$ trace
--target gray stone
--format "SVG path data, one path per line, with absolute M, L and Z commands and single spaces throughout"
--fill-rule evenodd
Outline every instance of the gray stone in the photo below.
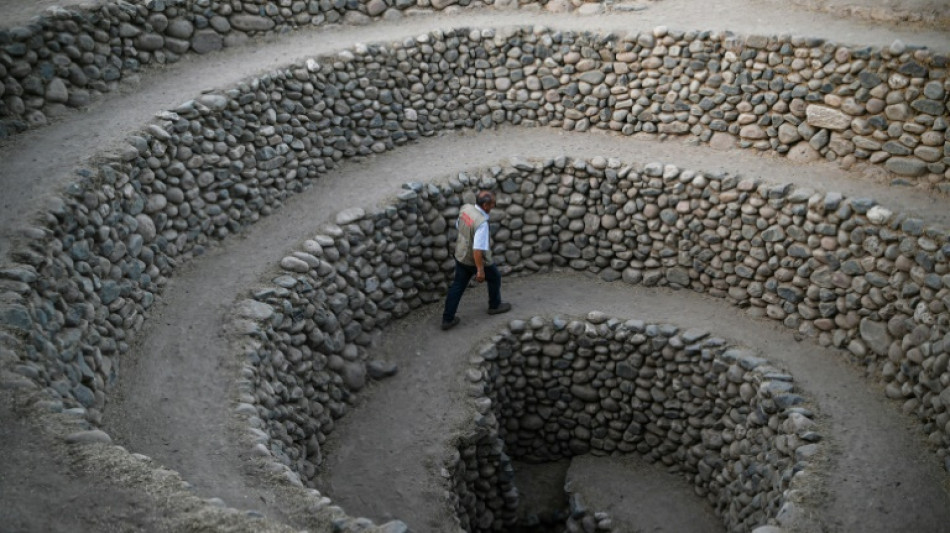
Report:
M 275 25 L 275 21 L 270 18 L 246 14 L 239 14 L 230 18 L 230 22 L 232 27 L 238 30 L 246 32 L 264 32 L 273 29 Z
M 911 102 L 911 107 L 915 110 L 921 113 L 934 116 L 941 116 L 947 113 L 948 107 L 941 101 L 926 99 L 919 99 Z
M 850 116 L 836 109 L 819 105 L 810 105 L 806 107 L 806 119 L 808 124 L 817 128 L 825 128 L 838 131 L 842 131 L 850 127 L 851 121 Z
M 868 318 L 863 318 L 860 323 L 859 330 L 861 337 L 869 348 L 879 355 L 886 355 L 891 342 L 891 338 L 885 323 L 874 321 Z
M 155 33 L 144 33 L 135 40 L 135 45 L 137 49 L 150 52 L 160 50 L 164 47 L 165 40 L 162 36 Z
M 367 11 L 370 16 L 377 16 L 383 13 L 388 7 L 384 0 L 371 0 L 366 4 L 367 8 Z
M 22 305 L 14 304 L 10 304 L 0 308 L 0 323 L 8 327 L 24 332 L 29 332 L 32 328 L 33 323 L 28 309 Z
M 786 236 L 784 231 L 782 227 L 777 225 L 773 225 L 762 232 L 762 239 L 766 242 L 779 242 L 784 240 Z
M 606 76 L 604 72 L 597 70 L 593 70 L 582 73 L 578 78 L 581 81 L 588 83 L 592 85 L 596 85 L 602 83 Z
M 369 377 L 375 380 L 378 380 L 395 375 L 399 369 L 396 363 L 378 360 L 374 360 L 367 363 L 366 367 Z
M 926 163 L 918 159 L 910 157 L 891 157 L 886 161 L 884 165 L 887 170 L 901 176 L 916 177 L 924 175 L 927 171 L 927 167 Z
M 192 39 L 191 44 L 192 49 L 198 54 L 205 54 L 219 50 L 223 48 L 223 37 L 214 30 L 209 29 L 205 30 L 200 30 L 195 33 Z
M 335 219 L 335 224 L 342 226 L 356 222 L 365 217 L 365 211 L 361 208 L 354 207 L 342 210 L 337 215 Z
M 583 401 L 588 402 L 594 402 L 599 401 L 599 394 L 597 390 L 590 386 L 584 385 L 571 385 L 570 390 L 571 394 Z
M 941 82 L 937 81 L 931 81 L 926 84 L 923 91 L 924 95 L 928 98 L 934 100 L 942 100 L 945 96 L 945 91 Z
M 690 285 L 690 278 L 686 269 L 678 267 L 674 267 L 667 270 L 666 276 L 668 281 L 682 286 L 687 287 Z
M 98 429 L 88 430 L 75 432 L 70 434 L 65 437 L 65 441 L 70 444 L 111 444 L 112 440 L 110 435 L 103 431 Z
M 301 259 L 293 256 L 287 256 L 281 259 L 280 264 L 281 268 L 292 272 L 304 274 L 310 271 L 311 267 L 308 263 Z
M 228 98 L 223 95 L 210 93 L 201 95 L 195 100 L 198 102 L 212 110 L 219 111 L 225 109 L 228 103 Z
M 50 102 L 57 103 L 66 103 L 69 99 L 69 94 L 65 82 L 61 79 L 55 76 L 49 83 L 46 88 L 45 98 Z
M 350 389 L 354 391 L 359 391 L 365 386 L 366 380 L 366 368 L 363 363 L 349 361 L 344 364 L 341 376 L 345 385 Z
M 820 153 L 807 142 L 799 142 L 791 147 L 787 153 L 787 158 L 791 161 L 797 163 L 807 163 L 819 160 L 821 157 Z
M 173 38 L 183 40 L 188 40 L 194 32 L 194 26 L 190 21 L 183 19 L 176 19 L 169 22 L 166 32 L 167 35 Z
M 263 302 L 251 299 L 244 299 L 235 308 L 234 314 L 239 317 L 260 321 L 266 320 L 272 317 L 274 313 L 274 308 Z

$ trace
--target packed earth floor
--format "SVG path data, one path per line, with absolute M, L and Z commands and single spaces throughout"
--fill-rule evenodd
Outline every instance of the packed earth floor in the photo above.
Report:
M 407 181 L 442 184 L 461 173 L 523 159 L 607 157 L 642 165 L 656 161 L 703 172 L 716 172 L 875 199 L 893 212 L 909 213 L 929 224 L 950 228 L 950 198 L 934 188 L 909 185 L 857 164 L 849 168 L 827 161 L 796 162 L 734 147 L 723 149 L 652 135 L 623 136 L 599 131 L 567 132 L 556 128 L 503 126 L 486 129 L 441 132 L 383 153 L 347 160 L 265 217 L 179 266 L 133 340 L 104 409 L 85 418 L 107 434 L 86 434 L 93 444 L 66 442 L 76 429 L 41 414 L 21 376 L 4 370 L 0 384 L 0 531 L 333 531 L 333 525 L 257 464 L 239 434 L 234 407 L 241 367 L 228 340 L 233 305 L 280 274 L 279 260 L 351 207 L 369 210 L 393 201 Z M 394 322 L 372 345 L 373 359 L 396 365 L 396 375 L 367 385 L 324 447 L 325 462 L 317 477 L 318 490 L 350 515 L 370 518 L 377 524 L 400 519 L 414 531 L 452 531 L 449 509 L 440 507 L 445 481 L 439 463 L 456 428 L 469 413 L 459 383 L 478 347 L 512 320 L 555 315 L 582 317 L 595 310 L 623 320 L 636 319 L 700 329 L 753 349 L 790 374 L 815 407 L 826 450 L 814 482 L 808 523 L 826 532 L 950 532 L 950 476 L 916 421 L 904 413 L 845 351 L 826 347 L 758 314 L 731 307 L 723 300 L 684 290 L 629 285 L 557 269 L 546 274 L 505 276 L 502 296 L 515 307 L 507 316 L 484 314 L 484 288 L 469 288 L 460 310 L 461 324 L 449 332 L 439 332 L 440 302 L 432 303 Z M 536 8 L 458 8 L 369 22 L 315 27 L 257 39 L 204 55 L 186 55 L 177 63 L 143 70 L 79 111 L 64 111 L 44 124 L 0 141 L 0 252 L 3 266 L 36 213 L 69 184 L 75 169 L 121 151 L 125 139 L 160 113 L 198 96 L 307 58 L 336 53 L 360 43 L 399 41 L 445 27 L 496 28 L 525 25 L 594 32 L 650 32 L 655 26 L 766 35 L 787 34 L 824 38 L 845 44 L 886 47 L 898 40 L 948 53 L 950 29 L 910 23 L 837 16 L 835 0 L 816 5 L 758 0 L 658 1 L 599 4 L 602 8 L 555 13 Z M 629 495 L 611 514 L 620 532 L 624 514 L 650 516 L 638 525 L 648 531 L 716 531 L 715 519 L 676 477 L 634 460 L 600 467 L 592 457 L 565 474 L 590 505 L 606 495 Z M 24 24 L 46 5 L 0 0 L 0 26 Z M 912 13 L 944 9 L 939 0 L 876 1 L 846 3 Z M 148 458 L 149 470 L 127 464 L 123 449 Z

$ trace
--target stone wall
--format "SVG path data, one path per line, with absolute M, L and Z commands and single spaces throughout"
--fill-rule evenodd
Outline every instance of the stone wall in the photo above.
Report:
M 56 113 L 62 106 L 82 107 L 101 94 L 115 90 L 120 80 L 151 65 L 171 63 L 188 54 L 206 54 L 227 47 L 242 45 L 255 36 L 291 31 L 296 28 L 337 23 L 363 24 L 373 19 L 391 18 L 410 8 L 441 9 L 453 4 L 468 5 L 472 0 L 394 0 L 284 0 L 277 2 L 202 0 L 153 0 L 138 2 L 109 3 L 89 9 L 53 7 L 24 26 L 0 29 L 0 138 L 47 122 L 46 113 Z
M 636 102 L 665 83 L 687 96 L 693 84 L 715 110 L 732 109 L 729 98 L 756 98 L 760 78 L 746 85 L 741 62 L 723 64 L 731 53 L 770 57 L 769 47 L 800 49 L 783 39 L 747 40 L 741 52 L 726 51 L 727 36 L 660 33 L 625 39 L 526 29 L 503 35 L 490 30 L 437 31 L 392 47 L 370 46 L 286 69 L 186 103 L 131 138 L 123 157 L 83 171 L 23 235 L 0 274 L 0 326 L 4 327 L 3 375 L 25 377 L 65 408 L 96 422 L 123 355 L 175 266 L 264 215 L 345 157 L 383 151 L 442 129 L 511 123 L 637 129 L 680 124 L 671 91 L 651 123 Z M 387 212 L 343 220 L 338 235 L 325 235 L 282 265 L 321 280 L 328 265 L 359 250 L 365 266 L 335 274 L 334 313 L 339 330 L 321 340 L 341 348 L 326 359 L 345 373 L 325 387 L 330 411 L 315 418 L 323 423 L 345 407 L 344 376 L 358 384 L 368 333 L 419 304 L 441 298 L 454 218 L 462 192 L 478 185 L 501 191 L 496 253 L 518 273 L 569 267 L 611 280 L 689 288 L 719 296 L 853 354 L 919 422 L 950 466 L 950 378 L 947 349 L 950 244 L 945 231 L 868 201 L 653 164 L 639 168 L 597 157 L 587 161 L 520 162 L 473 179 L 464 176 L 443 187 L 417 185 Z M 938 57 L 904 50 L 895 60 L 889 51 L 849 51 L 855 62 L 902 86 L 898 103 L 888 80 L 883 102 L 909 111 L 945 86 L 915 75 L 943 76 Z M 713 72 L 686 85 L 634 68 L 641 53 L 647 62 L 661 45 L 674 73 L 703 55 L 710 65 L 720 62 L 721 84 L 712 88 Z M 823 124 L 810 138 L 834 131 L 826 122 L 841 119 L 818 85 L 803 97 L 798 132 Z M 277 328 L 281 349 L 268 355 L 288 366 L 307 365 L 291 348 L 319 341 Z M 352 225 L 369 235 L 393 235 L 384 265 Z M 902 124 L 896 141 L 915 138 L 914 126 L 929 123 L 925 112 Z M 737 131 L 758 121 L 740 125 L 741 104 L 721 116 Z M 639 97 L 613 92 L 619 79 L 638 84 Z M 919 136 L 947 135 L 940 115 Z M 800 42 L 819 61 L 829 46 Z M 294 293 L 305 313 L 313 294 Z M 842 74 L 860 93 L 862 75 Z M 620 120 L 622 105 L 639 111 Z M 261 299 L 288 297 L 276 288 Z M 492 66 L 492 57 L 505 57 L 505 66 Z
M 794 473 L 805 468 L 820 439 L 803 398 L 793 392 L 792 378 L 749 351 L 729 347 L 706 332 L 634 320 L 623 321 L 592 311 L 585 320 L 531 318 L 512 321 L 480 355 L 484 360 L 478 369 L 498 421 L 498 430 L 509 454 L 518 461 L 545 462 L 582 454 L 636 453 L 652 461 L 659 461 L 686 477 L 722 518 L 728 531 L 748 531 L 777 517 Z
M 942 234 L 863 200 L 781 186 L 767 186 L 729 176 L 685 171 L 669 165 L 648 164 L 639 171 L 618 161 L 598 158 L 586 161 L 561 158 L 489 170 L 476 177 L 463 174 L 442 186 L 416 184 L 404 192 L 398 205 L 374 214 L 345 211 L 332 231 L 337 237 L 320 236 L 280 263 L 295 274 L 274 280 L 289 294 L 259 293 L 268 309 L 283 310 L 272 335 L 269 328 L 262 336 L 279 339 L 269 354 L 291 354 L 275 396 L 267 394 L 257 401 L 272 406 L 294 405 L 292 417 L 316 409 L 322 420 L 301 422 L 320 428 L 318 441 L 325 437 L 323 422 L 345 412 L 347 395 L 362 387 L 364 355 L 357 339 L 422 304 L 440 300 L 451 272 L 449 250 L 459 205 L 479 187 L 499 189 L 501 196 L 493 217 L 496 257 L 521 274 L 561 267 L 595 273 L 605 280 L 688 288 L 722 297 L 755 314 L 775 319 L 823 344 L 847 349 L 887 384 L 888 396 L 904 401 L 905 411 L 916 414 L 944 460 L 947 456 L 948 326 L 947 244 Z M 290 432 L 275 439 L 276 455 L 298 470 L 305 445 Z M 302 383 L 313 383 L 312 374 L 327 356 L 329 404 L 320 405 L 320 391 L 295 391 Z M 326 306 L 335 306 L 344 319 L 321 319 L 332 327 L 324 330 L 312 316 L 324 316 Z M 535 451 L 542 459 L 589 450 L 577 448 Z M 617 450 L 651 453 L 625 443 L 613 443 Z M 279 415 L 273 421 L 276 428 L 298 427 Z M 293 372 L 293 362 L 302 360 L 303 374 Z M 317 465 L 304 463 L 301 470 L 312 473 Z M 312 434 L 301 430 L 300 437 L 313 440 Z M 347 258 L 346 249 L 358 252 Z M 368 311 L 376 306 L 376 319 Z
M 687 136 L 699 142 L 769 151 L 805 161 L 823 158 L 844 164 L 867 163 L 914 182 L 918 177 L 949 192 L 948 56 L 896 43 L 887 48 L 851 48 L 816 39 L 707 32 L 685 32 L 658 28 L 653 32 L 621 36 L 523 30 L 512 35 L 463 30 L 447 31 L 403 46 L 392 56 L 375 47 L 357 53 L 353 63 L 375 64 L 393 74 L 402 88 L 426 100 L 425 114 L 439 115 L 432 127 L 484 127 L 500 123 L 557 126 L 568 130 L 607 129 L 630 135 L 637 133 Z M 187 53 L 205 53 L 257 33 L 352 16 L 377 16 L 409 5 L 368 2 L 288 2 L 288 6 L 224 3 L 108 5 L 93 13 L 67 12 L 0 33 L 0 136 L 46 121 L 44 110 L 63 105 L 84 106 L 93 94 L 111 90 L 122 76 L 152 62 L 164 63 Z M 313 80 L 309 76 L 276 85 L 298 102 L 314 93 Z

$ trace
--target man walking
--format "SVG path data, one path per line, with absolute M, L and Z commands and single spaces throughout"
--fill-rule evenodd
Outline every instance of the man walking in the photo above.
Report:
M 476 196 L 476 204 L 466 204 L 461 208 L 457 222 L 458 236 L 455 251 L 455 266 L 454 279 L 448 291 L 446 298 L 441 328 L 447 330 L 457 325 L 461 320 L 455 315 L 462 296 L 473 274 L 477 282 L 487 281 L 489 302 L 488 313 L 493 314 L 505 313 L 511 309 L 511 304 L 500 300 L 501 274 L 492 261 L 490 248 L 489 213 L 495 205 L 495 198 L 491 191 L 480 191 Z

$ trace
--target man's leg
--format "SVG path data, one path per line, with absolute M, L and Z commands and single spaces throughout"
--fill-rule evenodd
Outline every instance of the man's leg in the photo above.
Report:
M 501 286 L 501 275 L 497 267 L 494 264 L 485 266 L 485 277 L 487 284 L 489 300 L 489 309 L 497 309 L 502 303 L 500 290 Z
M 441 323 L 445 324 L 452 322 L 454 318 L 462 296 L 472 277 L 476 272 L 476 267 L 465 265 L 455 260 L 455 268 L 454 279 L 448 290 L 445 302 L 445 307 Z

